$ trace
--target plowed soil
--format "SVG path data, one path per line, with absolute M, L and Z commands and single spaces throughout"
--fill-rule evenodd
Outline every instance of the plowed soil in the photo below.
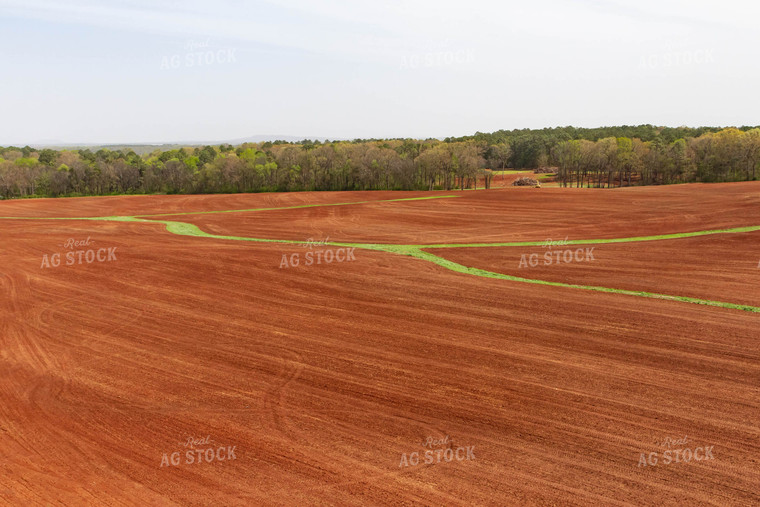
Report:
M 192 223 L 213 234 L 285 239 L 304 241 L 310 237 L 342 242 L 409 244 L 541 241 L 548 239 L 598 239 L 686 232 L 760 224 L 760 184 L 698 184 L 663 187 L 638 187 L 606 190 L 517 187 L 490 191 L 368 193 L 364 192 L 314 193 L 323 201 L 330 196 L 334 203 L 435 196 L 457 196 L 420 201 L 380 202 L 348 206 L 335 206 L 252 212 L 164 216 L 155 218 Z M 182 211 L 209 210 L 219 198 L 218 209 L 245 209 L 267 207 L 274 202 L 289 202 L 285 206 L 293 205 L 293 197 L 285 198 L 261 194 L 251 196 L 248 205 L 237 200 L 231 205 L 225 196 L 197 196 L 198 202 Z M 119 214 L 152 213 L 137 210 L 137 197 L 131 197 L 135 204 L 120 208 Z M 164 213 L 171 213 L 177 207 L 166 207 Z M 91 216 L 99 216 L 92 207 Z
M 304 265 L 305 253 L 333 249 L 173 235 L 162 224 L 49 219 L 196 212 L 457 195 L 453 198 L 153 218 L 194 223 L 208 233 L 280 239 L 415 244 L 614 238 L 760 225 L 760 183 L 604 190 L 525 188 L 434 193 L 366 192 L 193 196 L 145 196 L 0 202 L 0 217 L 48 217 L 42 220 L 0 220 L 0 503 L 15 505 L 695 505 L 757 505 L 760 501 L 760 313 L 487 278 L 458 273 L 418 258 L 356 248 L 353 261 Z M 541 247 L 434 249 L 433 253 L 469 265 L 531 278 L 656 292 L 759 305 L 760 269 L 745 266 L 760 261 L 760 232 L 595 247 L 596 262 L 517 269 L 521 253 L 542 252 Z M 68 252 L 68 239 L 91 241 L 84 249 L 117 248 L 112 261 L 42 267 L 44 255 Z M 205 441 L 192 447 L 212 450 L 212 460 L 187 462 L 188 438 Z M 664 452 L 690 448 L 690 459 L 665 463 Z M 712 459 L 691 459 L 696 448 L 710 448 Z M 295 252 L 302 260 L 298 266 L 280 267 Z

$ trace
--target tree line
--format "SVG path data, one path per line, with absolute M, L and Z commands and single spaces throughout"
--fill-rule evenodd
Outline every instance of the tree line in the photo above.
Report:
M 101 195 L 146 193 L 215 193 L 341 190 L 446 190 L 490 186 L 493 170 L 553 167 L 561 186 L 609 186 L 661 184 L 696 181 L 733 181 L 757 179 L 756 169 L 760 154 L 760 128 L 666 128 L 647 126 L 588 129 L 568 128 L 504 131 L 458 138 L 416 140 L 412 139 L 359 139 L 352 141 L 318 141 L 247 143 L 237 146 L 227 145 L 177 148 L 138 155 L 131 149 L 35 149 L 28 146 L 0 148 L 0 198 Z
M 584 139 L 561 142 L 552 149 L 552 158 L 557 166 L 557 180 L 562 186 L 589 187 L 603 187 L 701 182 L 749 181 L 758 179 L 757 167 L 760 162 L 760 129 L 756 128 L 744 131 L 732 128 L 713 132 L 708 132 L 698 137 L 679 138 L 670 142 L 660 139 L 645 142 L 638 138 L 618 137 L 605 137 L 594 142 Z
M 481 146 L 472 141 L 447 143 L 434 140 L 389 140 L 385 141 L 350 142 L 248 143 L 235 147 L 228 145 L 180 148 L 139 156 L 131 149 L 115 151 L 104 149 L 93 152 L 88 149 L 61 150 L 7 147 L 0 149 L 0 194 L 3 198 L 45 196 L 49 197 L 143 193 L 222 193 L 288 191 L 358 190 L 430 190 L 474 187 L 477 177 L 489 184 L 491 176 Z

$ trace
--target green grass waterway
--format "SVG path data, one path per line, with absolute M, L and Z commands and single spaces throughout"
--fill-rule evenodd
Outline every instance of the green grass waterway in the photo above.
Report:
M 760 313 L 760 307 L 687 297 L 595 286 L 571 284 L 518 277 L 465 266 L 427 252 L 422 249 L 504 247 L 527 246 L 542 246 L 546 241 L 525 241 L 519 242 L 415 245 L 361 243 L 323 242 L 321 246 L 351 247 L 409 256 L 432 263 L 456 272 L 476 276 L 519 282 L 575 289 L 595 291 L 726 308 Z M 83 220 L 133 222 L 163 224 L 168 232 L 177 235 L 226 240 L 290 244 L 304 244 L 302 240 L 271 239 L 211 234 L 203 231 L 196 225 L 184 222 L 161 220 L 149 220 L 144 217 L 176 216 L 206 214 L 263 211 L 306 208 L 312 207 L 422 200 L 457 197 L 445 195 L 425 197 L 343 203 L 313 204 L 274 208 L 260 208 L 236 210 L 228 210 L 125 216 L 89 217 L 78 218 L 72 217 L 0 217 L 9 220 Z M 606 244 L 677 239 L 716 234 L 726 234 L 759 231 L 760 225 L 744 227 L 636 237 L 563 241 L 563 245 Z

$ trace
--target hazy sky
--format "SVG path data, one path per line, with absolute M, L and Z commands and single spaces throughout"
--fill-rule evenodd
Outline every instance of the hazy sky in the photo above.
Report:
M 521 1 L 379 0 L 175 1 L 0 0 L 2 75 L 0 79 L 0 145 L 54 142 L 125 142 L 216 141 L 266 134 L 337 138 L 376 137 L 441 137 L 516 128 L 574 125 L 593 126 L 649 123 L 659 125 L 760 125 L 760 29 L 760 3 L 752 1 L 654 0 L 529 0 Z

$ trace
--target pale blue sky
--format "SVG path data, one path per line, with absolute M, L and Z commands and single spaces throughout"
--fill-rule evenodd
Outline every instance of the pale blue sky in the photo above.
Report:
M 0 145 L 54 142 L 116 143 L 226 140 L 264 134 L 341 138 L 372 137 L 441 137 L 504 129 L 566 125 L 591 126 L 649 123 L 676 126 L 760 124 L 760 105 L 756 91 L 760 76 L 760 33 L 755 27 L 760 9 L 753 1 L 702 1 L 536 0 L 521 2 L 424 0 L 418 1 L 178 1 L 0 0 L 2 75 L 0 79 Z

